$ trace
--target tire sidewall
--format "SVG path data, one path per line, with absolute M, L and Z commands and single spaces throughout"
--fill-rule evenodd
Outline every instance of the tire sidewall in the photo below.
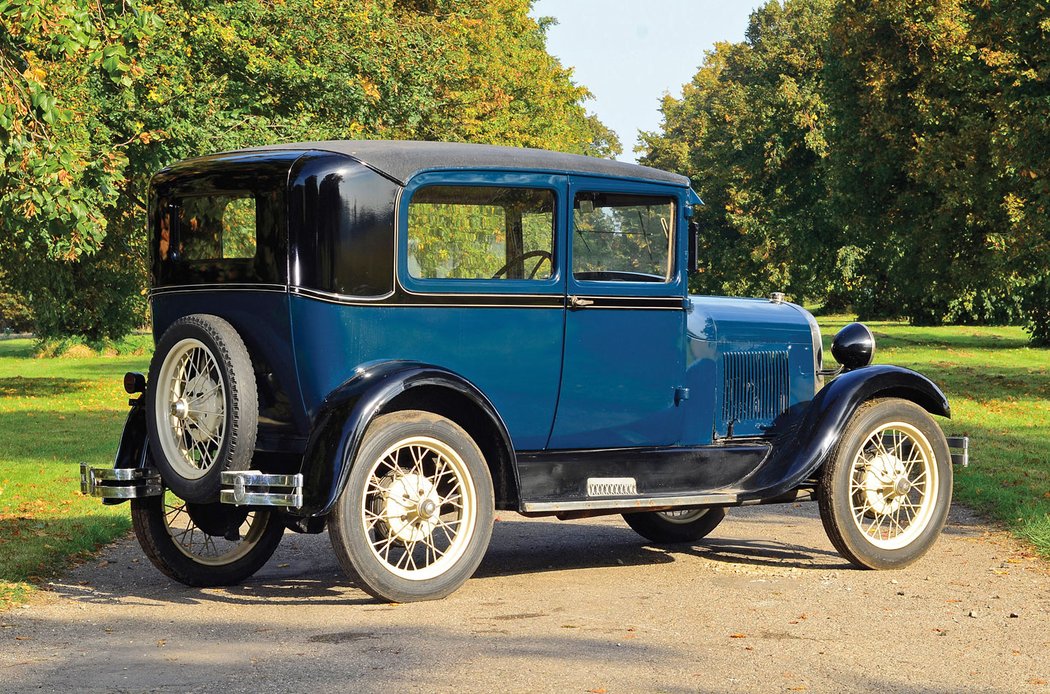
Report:
M 418 411 L 402 411 L 379 417 L 369 427 L 351 468 L 347 482 L 334 507 L 329 525 L 333 546 L 341 565 L 346 572 L 360 581 L 360 587 L 375 597 L 396 602 L 407 602 L 442 598 L 452 593 L 474 573 L 484 556 L 490 540 L 494 514 L 494 497 L 490 472 L 481 451 L 467 433 L 452 421 L 429 413 Z M 459 559 L 447 571 L 430 579 L 414 580 L 392 574 L 373 553 L 362 524 L 365 493 L 371 468 L 381 454 L 392 446 L 414 436 L 425 436 L 434 438 L 453 448 L 463 461 L 470 475 L 476 500 L 476 518 L 466 547 Z
M 921 407 L 909 401 L 894 399 L 884 399 L 865 405 L 854 415 L 833 454 L 831 465 L 824 473 L 820 498 L 822 515 L 831 514 L 824 522 L 831 520 L 837 529 L 838 538 L 834 537 L 832 528 L 827 529 L 837 547 L 852 561 L 866 568 L 881 569 L 901 568 L 914 562 L 927 552 L 940 534 L 946 522 L 952 497 L 953 475 L 950 452 L 945 436 L 936 423 Z M 920 431 L 929 443 L 933 452 L 938 481 L 934 505 L 926 525 L 917 537 L 906 546 L 893 549 L 879 547 L 871 543 L 854 521 L 851 497 L 849 492 L 853 463 L 869 433 L 881 424 L 895 421 L 908 423 Z
M 696 542 L 710 534 L 723 521 L 727 514 L 725 507 L 714 507 L 703 509 L 704 513 L 688 522 L 674 522 L 669 520 L 659 512 L 640 512 L 623 514 L 623 518 L 633 530 L 650 541 L 659 544 L 675 544 Z
M 221 473 L 225 470 L 246 470 L 251 464 L 257 433 L 257 396 L 255 379 L 246 348 L 236 331 L 227 321 L 212 315 L 195 314 L 179 319 L 167 329 L 157 344 L 149 369 L 149 386 L 146 391 L 147 430 L 152 457 L 166 485 L 179 497 L 188 501 L 204 503 L 218 500 L 221 486 Z M 215 462 L 202 476 L 191 479 L 183 477 L 168 460 L 160 439 L 160 428 L 170 426 L 167 420 L 168 415 L 158 410 L 158 392 L 168 384 L 160 383 L 161 372 L 172 349 L 187 338 L 197 340 L 209 350 L 216 362 L 226 395 L 224 436 Z
M 140 545 L 151 562 L 166 576 L 187 585 L 197 587 L 225 586 L 239 583 L 253 575 L 266 563 L 276 550 L 284 534 L 284 523 L 278 512 L 269 510 L 257 510 L 256 522 L 266 523 L 256 543 L 246 554 L 227 564 L 211 565 L 197 562 L 178 548 L 167 526 L 163 495 L 131 500 L 133 528 Z

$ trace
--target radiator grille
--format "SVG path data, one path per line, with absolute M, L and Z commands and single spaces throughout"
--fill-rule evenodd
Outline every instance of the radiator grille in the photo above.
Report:
M 722 418 L 726 422 L 743 422 L 760 420 L 771 421 L 788 408 L 789 374 L 787 351 L 740 351 L 725 353 L 723 361 L 724 386 Z

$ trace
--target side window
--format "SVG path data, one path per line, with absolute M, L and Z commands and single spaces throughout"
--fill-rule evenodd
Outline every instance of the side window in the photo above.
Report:
M 408 207 L 408 266 L 411 276 L 420 279 L 493 279 L 544 280 L 552 277 L 555 197 L 552 191 L 540 189 L 470 186 L 427 186 L 414 193 Z
M 662 196 L 599 193 L 587 192 L 576 194 L 573 210 L 573 273 L 576 280 L 607 281 L 668 282 L 673 274 L 673 252 L 675 205 L 673 198 Z
M 250 259 L 255 257 L 257 248 L 257 227 L 256 200 L 250 193 L 229 195 L 198 195 L 185 197 L 177 203 L 179 250 L 183 260 L 198 261 L 232 259 Z M 169 253 L 166 220 L 162 220 L 162 224 L 159 250 L 162 259 L 166 259 Z

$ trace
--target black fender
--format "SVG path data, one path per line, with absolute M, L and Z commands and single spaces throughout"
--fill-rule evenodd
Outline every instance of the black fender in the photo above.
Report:
M 300 470 L 303 476 L 303 506 L 296 512 L 301 515 L 322 515 L 330 510 L 344 487 L 368 425 L 394 398 L 411 389 L 423 386 L 436 386 L 450 390 L 468 398 L 490 419 L 512 461 L 514 451 L 506 425 L 496 409 L 482 391 L 462 376 L 442 367 L 411 361 L 386 361 L 359 366 L 354 376 L 335 389 L 325 398 L 314 421 Z M 512 465 L 516 476 L 516 465 Z
M 777 437 L 770 463 L 757 470 L 755 477 L 746 483 L 747 492 L 741 495 L 741 500 L 776 497 L 792 490 L 809 478 L 824 462 L 835 444 L 839 441 L 851 417 L 861 405 L 874 398 L 895 397 L 912 401 L 932 414 L 950 418 L 950 404 L 941 389 L 927 377 L 912 370 L 890 365 L 877 365 L 856 369 L 840 375 L 820 390 L 802 413 Z
M 145 404 L 144 396 L 129 400 L 130 410 L 126 418 L 113 464 L 114 469 L 133 468 L 143 468 L 150 467 L 147 439 Z M 127 499 L 102 499 L 102 503 L 106 505 L 113 505 L 124 503 Z

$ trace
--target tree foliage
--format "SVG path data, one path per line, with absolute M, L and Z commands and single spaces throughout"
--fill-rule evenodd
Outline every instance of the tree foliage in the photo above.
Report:
M 709 205 L 701 213 L 707 252 L 699 289 L 747 294 L 782 288 L 798 298 L 823 299 L 836 306 L 846 300 L 867 316 L 903 316 L 920 323 L 1024 320 L 1040 336 L 1036 305 L 1046 307 L 1045 279 L 1050 268 L 1050 3 L 1001 0 L 789 0 L 769 3 L 753 13 L 745 42 L 717 45 L 679 99 L 665 100 L 663 132 L 643 134 L 641 143 L 647 161 L 687 172 Z
M 756 294 L 785 289 L 798 299 L 826 294 L 829 266 L 835 257 L 827 249 L 834 236 L 828 220 L 826 174 L 826 107 L 822 93 L 823 43 L 810 40 L 827 32 L 830 2 L 788 2 L 783 6 L 774 1 L 753 12 L 744 43 L 717 43 L 690 84 L 684 86 L 682 99 L 666 97 L 663 104 L 664 126 L 661 133 L 642 133 L 643 163 L 688 173 L 706 204 L 699 211 L 702 268 L 694 286 L 699 291 L 734 294 Z
M 603 156 L 619 152 L 619 142 L 582 106 L 589 94 L 545 49 L 545 26 L 528 17 L 529 0 L 359 0 L 155 0 L 136 4 L 127 0 L 0 0 L 0 91 L 4 96 L 0 119 L 0 250 L 6 267 L 18 268 L 9 279 L 27 293 L 41 321 L 40 329 L 113 338 L 142 317 L 144 199 L 150 175 L 167 164 L 187 156 L 273 142 L 307 139 L 391 138 L 466 141 L 538 147 Z M 113 291 L 94 291 L 88 312 L 85 291 L 105 276 Z

